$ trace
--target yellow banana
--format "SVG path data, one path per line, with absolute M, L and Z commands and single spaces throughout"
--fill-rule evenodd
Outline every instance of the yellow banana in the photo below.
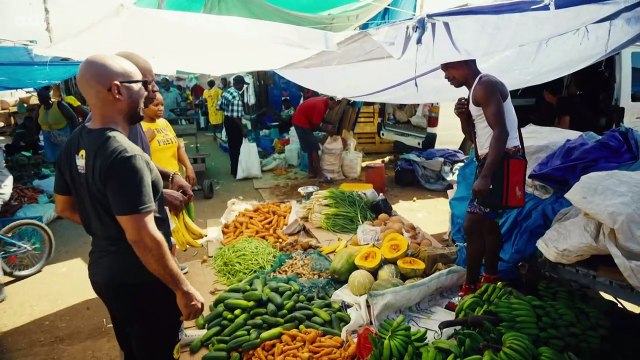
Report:
M 337 252 L 343 249 L 348 245 L 347 241 L 343 239 L 339 239 L 339 245 L 337 249 L 335 251 Z
M 323 254 L 327 255 L 336 251 L 336 249 L 340 246 L 340 242 L 336 242 L 335 244 L 329 246 L 323 247 L 319 249 Z
M 193 247 L 202 247 L 202 244 L 193 239 L 193 238 L 185 227 L 184 224 L 185 212 L 183 212 L 178 215 L 178 219 L 179 229 L 183 235 L 186 245 Z
M 174 226 L 172 230 L 172 236 L 174 239 L 176 243 L 176 247 L 181 250 L 183 250 L 183 251 L 187 249 L 187 244 L 183 234 L 181 230 L 181 226 L 177 217 L 173 214 L 171 214 L 171 218 L 174 224 Z
M 199 227 L 187 216 L 183 210 L 182 216 L 181 214 L 183 220 L 184 226 L 188 232 L 192 235 L 192 238 L 196 240 L 204 238 L 207 235 L 205 231 Z

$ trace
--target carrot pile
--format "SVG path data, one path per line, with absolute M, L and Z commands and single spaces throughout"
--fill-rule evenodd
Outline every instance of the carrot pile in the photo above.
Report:
M 234 220 L 224 225 L 222 229 L 223 237 L 222 244 L 226 246 L 232 244 L 240 239 L 248 237 L 261 239 L 267 241 L 273 245 L 280 245 L 288 240 L 287 236 L 281 231 L 288 223 L 288 219 L 291 212 L 291 203 L 281 203 L 269 202 L 255 206 L 253 209 L 243 211 L 236 216 Z
M 334 336 L 323 336 L 322 332 L 314 329 L 307 328 L 301 332 L 296 329 L 289 331 L 284 331 L 281 338 L 265 342 L 257 349 L 244 353 L 243 359 L 248 360 L 252 359 L 267 360 L 332 360 L 336 359 L 345 360 L 355 359 L 356 353 L 356 345 L 350 338 L 346 344 L 340 337 Z

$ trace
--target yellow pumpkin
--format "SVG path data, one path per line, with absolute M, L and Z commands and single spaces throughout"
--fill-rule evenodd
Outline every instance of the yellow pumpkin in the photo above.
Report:
M 398 260 L 406 256 L 408 249 L 409 243 L 407 239 L 400 235 L 396 236 L 398 234 L 390 234 L 384 241 L 382 245 L 381 251 L 382 255 L 386 261 L 394 263 Z
M 398 260 L 397 263 L 398 268 L 401 274 L 403 274 L 405 277 L 412 278 L 419 276 L 423 274 L 426 268 L 425 263 L 418 259 L 411 257 L 405 257 Z
M 362 251 L 356 258 L 355 261 L 356 266 L 360 269 L 365 270 L 372 272 L 377 270 L 380 266 L 382 262 L 382 255 L 381 250 L 375 247 L 371 247 Z

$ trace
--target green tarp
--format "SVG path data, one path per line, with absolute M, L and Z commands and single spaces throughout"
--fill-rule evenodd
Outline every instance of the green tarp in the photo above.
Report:
M 137 0 L 135 5 L 147 8 L 204 13 L 217 15 L 242 17 L 289 24 L 331 31 L 341 31 L 354 29 L 374 16 L 388 5 L 392 0 L 377 0 L 372 2 L 355 0 L 218 0 Z

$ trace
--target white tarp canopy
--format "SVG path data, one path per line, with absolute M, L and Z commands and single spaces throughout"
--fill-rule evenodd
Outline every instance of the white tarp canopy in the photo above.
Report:
M 281 75 L 296 83 L 323 93 L 358 100 L 394 103 L 422 103 L 436 101 L 450 101 L 466 94 L 466 89 L 454 89 L 444 78 L 438 66 L 447 61 L 476 58 L 482 71 L 493 74 L 503 80 L 511 90 L 552 80 L 582 68 L 614 53 L 640 39 L 640 0 L 557 0 L 553 1 L 525 0 L 448 10 L 423 16 L 415 20 L 395 24 L 353 35 L 340 43 L 338 51 L 323 52 L 303 61 L 278 70 Z M 423 45 L 416 45 L 420 37 Z
M 151 61 L 157 73 L 172 74 L 179 70 L 214 75 L 220 75 L 251 71 L 276 69 L 307 58 L 319 52 L 336 50 L 336 44 L 353 32 L 335 33 L 285 24 L 243 18 L 140 8 L 127 4 L 121 4 L 117 10 L 106 14 L 103 18 L 60 41 L 55 40 L 51 46 L 38 47 L 34 50 L 41 55 L 62 56 L 80 60 L 97 53 L 113 53 L 124 50 L 139 53 Z

